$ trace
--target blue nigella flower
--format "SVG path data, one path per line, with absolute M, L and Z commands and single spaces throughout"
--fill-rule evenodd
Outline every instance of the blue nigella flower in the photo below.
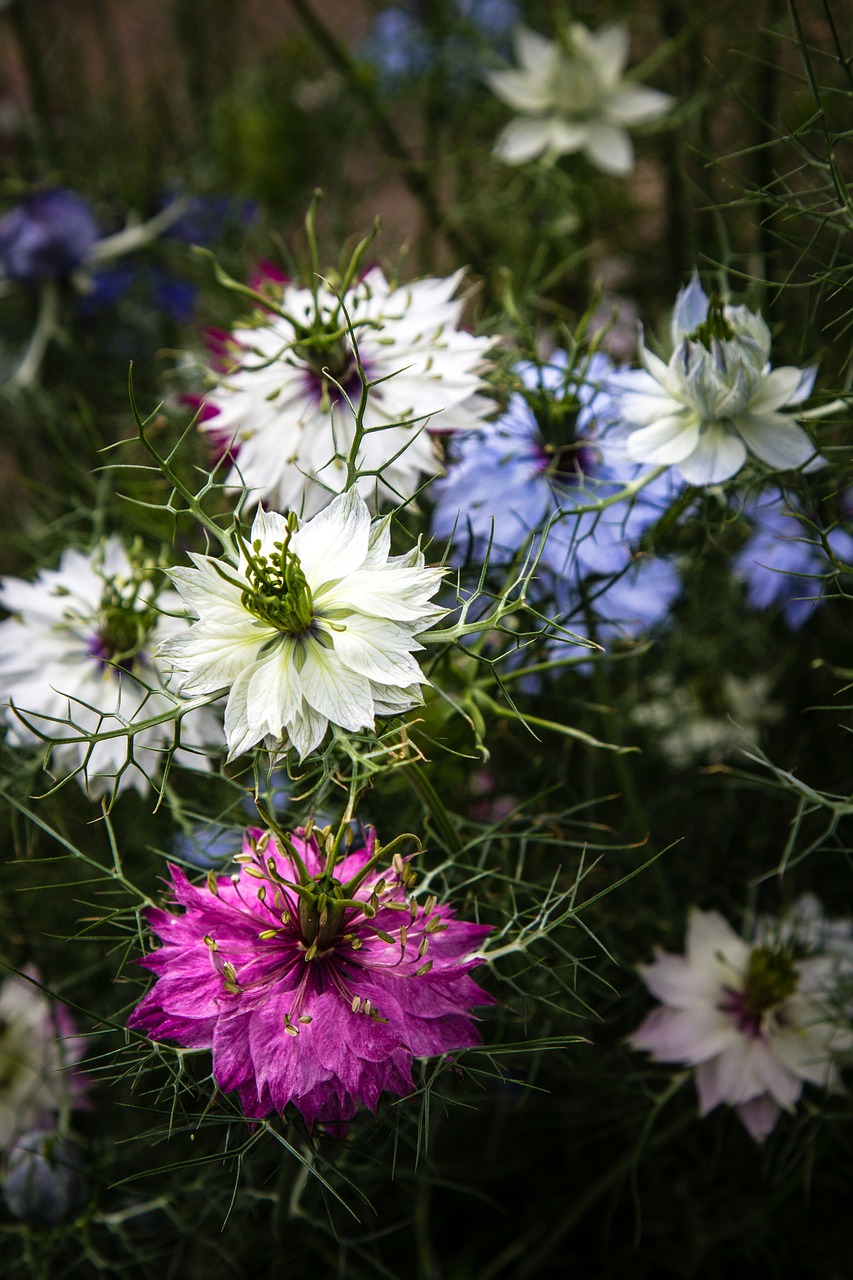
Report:
M 452 86 L 458 89 L 480 77 L 482 70 L 482 54 L 484 44 L 503 52 L 512 30 L 520 18 L 519 6 L 512 0 L 455 0 L 455 20 L 441 39 L 429 22 L 424 0 L 410 0 L 382 10 L 376 15 L 360 48 L 360 56 L 376 73 L 380 83 L 386 90 L 392 90 L 408 79 L 416 78 L 432 67 L 441 69 Z
M 560 621 L 578 634 L 589 635 L 591 618 L 596 618 L 595 638 L 636 634 L 665 616 L 679 590 L 678 573 L 670 561 L 636 551 L 642 535 L 662 516 L 677 493 L 677 483 L 668 473 L 651 482 L 630 501 L 618 501 L 603 509 L 596 504 L 616 496 L 641 470 L 625 458 L 621 439 L 614 431 L 613 406 L 602 388 L 614 370 L 605 355 L 594 354 L 581 371 L 569 371 L 565 353 L 557 352 L 546 366 L 522 365 L 517 369 L 525 388 L 511 398 L 507 412 L 494 424 L 451 441 L 448 475 L 430 486 L 436 501 L 433 526 L 438 537 L 452 539 L 451 558 L 459 565 L 469 556 L 482 561 L 491 542 L 490 561 L 506 564 L 526 545 L 538 553 L 539 590 L 554 597 L 561 612 Z
M 53 188 L 33 194 L 0 218 L 0 267 L 7 278 L 26 283 L 37 283 L 66 276 L 81 264 L 100 235 L 98 226 L 87 202 L 76 192 L 62 188 Z
M 821 602 L 827 577 L 833 570 L 816 531 L 786 500 L 778 488 L 772 487 L 745 503 L 743 512 L 753 525 L 752 534 L 734 559 L 733 567 L 736 574 L 745 584 L 749 603 L 756 609 L 780 608 L 790 628 L 797 629 L 807 621 Z M 848 565 L 853 565 L 853 536 L 840 526 L 827 533 L 827 542 L 834 555 Z

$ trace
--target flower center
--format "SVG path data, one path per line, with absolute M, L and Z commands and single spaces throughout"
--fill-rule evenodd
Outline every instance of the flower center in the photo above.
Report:
M 361 380 L 355 355 L 345 335 L 336 326 L 334 331 L 323 330 L 307 331 L 302 334 L 294 349 L 296 354 L 305 362 L 308 392 L 318 401 L 321 408 L 327 412 L 336 396 L 339 386 L 353 403 L 357 403 L 361 393 Z
M 736 337 L 735 331 L 725 315 L 724 305 L 719 295 L 715 293 L 710 298 L 706 319 L 688 336 L 688 341 L 701 343 L 708 351 L 712 351 L 712 344 L 713 340 L 724 341 L 731 341 Z
M 295 516 L 291 513 L 283 540 L 274 543 L 272 555 L 263 553 L 261 540 L 256 538 L 251 548 L 243 547 L 247 563 L 246 576 L 250 585 L 242 594 L 241 600 L 244 608 L 266 623 L 285 633 L 296 635 L 306 633 L 314 619 L 314 604 L 311 590 L 305 577 L 298 557 L 289 547 L 290 539 L 297 526 Z
M 799 978 L 791 953 L 787 951 L 777 951 L 764 947 L 757 947 L 751 952 L 744 990 L 744 1005 L 747 1012 L 758 1016 L 782 1004 L 796 989 Z
M 157 612 L 148 602 L 138 599 L 142 580 L 135 579 L 123 584 L 111 580 L 106 583 L 99 611 L 94 620 L 95 630 L 89 645 L 90 654 L 105 664 L 130 671 L 157 622 Z
M 542 396 L 532 407 L 539 430 L 540 442 L 538 451 L 542 459 L 542 470 L 552 479 L 566 484 L 579 482 L 584 476 L 594 469 L 596 457 L 595 452 L 584 439 L 577 436 L 577 418 L 580 406 L 572 397 L 559 401 Z
M 757 1038 L 761 1037 L 766 1015 L 773 1013 L 778 1021 L 783 1021 L 781 1006 L 796 989 L 799 979 L 792 955 L 789 951 L 778 951 L 765 947 L 756 947 L 751 953 L 743 990 L 725 988 L 726 997 L 718 1006 L 721 1011 L 733 1017 L 741 1033 Z

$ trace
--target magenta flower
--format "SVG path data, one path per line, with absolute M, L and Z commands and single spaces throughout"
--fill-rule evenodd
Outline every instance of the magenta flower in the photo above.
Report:
M 310 1126 L 317 1120 L 340 1133 L 362 1102 L 375 1111 L 381 1092 L 403 1095 L 412 1090 L 412 1060 L 475 1045 L 481 1041 L 468 1009 L 494 1002 L 467 974 L 481 961 L 470 956 L 490 928 L 456 920 L 453 911 L 430 896 L 421 905 L 409 895 L 416 876 L 397 852 L 388 870 L 379 870 L 380 846 L 369 828 L 366 847 L 344 854 L 330 875 L 318 837 L 299 829 L 283 850 L 269 834 L 250 829 L 245 839 L 239 875 L 210 877 L 205 887 L 192 885 L 179 867 L 170 867 L 175 896 L 184 912 L 154 909 L 148 920 L 164 945 L 141 962 L 158 976 L 155 984 L 130 1017 L 128 1025 L 155 1039 L 173 1040 L 183 1047 L 212 1048 L 214 1080 L 223 1091 L 236 1090 L 247 1117 L 260 1118 L 293 1104 Z

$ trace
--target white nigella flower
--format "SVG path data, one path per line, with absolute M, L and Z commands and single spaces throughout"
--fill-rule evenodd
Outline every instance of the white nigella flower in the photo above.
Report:
M 366 503 L 351 489 L 306 523 L 260 509 L 255 516 L 248 545 L 242 545 L 238 565 L 192 554 L 195 568 L 170 571 L 176 586 L 199 620 L 184 634 L 169 639 L 160 650 L 178 674 L 178 686 L 185 695 L 229 691 L 224 724 L 231 759 L 264 740 L 273 752 L 294 746 L 302 759 L 321 743 L 330 722 L 350 731 L 373 727 L 376 715 L 396 715 L 422 702 L 419 685 L 427 682 L 412 654 L 421 647 L 415 637 L 445 613 L 428 602 L 441 582 L 443 570 L 426 567 L 418 547 L 404 556 L 390 556 L 390 517 L 372 522 Z
M 173 590 L 158 591 L 154 580 L 163 578 L 159 571 L 134 566 L 118 537 L 108 537 L 88 555 L 67 548 L 56 570 L 42 570 L 32 582 L 8 576 L 0 581 L 0 603 L 12 616 L 0 623 L 0 715 L 7 725 L 9 740 L 20 747 L 42 741 L 15 712 L 19 711 L 37 731 L 58 740 L 51 754 L 51 768 L 63 776 L 74 772 L 93 798 L 132 787 L 143 793 L 149 789 L 149 776 L 160 772 L 164 753 L 174 740 L 174 725 L 169 722 L 139 730 L 134 738 L 133 759 L 129 761 L 127 737 L 119 736 L 95 742 L 60 742 L 80 731 L 92 734 L 120 729 L 126 723 L 152 718 L 174 708 L 174 700 L 163 692 L 163 672 L 153 655 L 155 647 L 174 631 L 188 625 L 186 618 L 166 617 L 166 612 L 183 612 L 180 599 Z M 180 728 L 184 748 L 198 748 L 217 739 L 217 717 L 203 708 L 189 715 Z M 207 764 L 201 755 L 181 748 L 174 756 L 179 763 L 202 768 Z
M 608 174 L 623 176 L 631 172 L 635 157 L 627 128 L 653 120 L 670 110 L 673 100 L 670 95 L 626 80 L 623 75 L 628 58 L 629 40 L 627 28 L 621 24 L 607 25 L 594 32 L 579 23 L 570 23 L 559 44 L 521 26 L 515 32 L 515 48 L 521 68 L 487 73 L 486 80 L 497 97 L 521 114 L 506 126 L 495 145 L 495 154 L 508 164 L 522 164 L 542 155 L 548 159 L 583 151 L 592 164 Z
M 796 949 L 783 943 L 745 943 L 718 913 L 695 910 L 690 914 L 684 957 L 659 951 L 651 964 L 640 968 L 644 983 L 661 1003 L 629 1038 L 633 1048 L 649 1051 L 655 1061 L 694 1066 L 702 1116 L 724 1102 L 734 1107 L 751 1136 L 760 1142 L 770 1133 L 783 1109 L 792 1112 L 806 1082 L 836 1092 L 840 1087 L 836 1057 L 853 1049 L 853 1034 L 841 1024 L 835 989 L 838 978 L 837 956 L 812 954 L 798 960 Z
M 773 470 L 798 469 L 816 458 L 816 449 L 807 432 L 782 410 L 798 405 L 808 397 L 814 384 L 816 368 L 770 367 L 771 334 L 763 318 L 742 306 L 735 307 L 708 300 L 695 274 L 689 286 L 679 293 L 672 320 L 673 354 L 668 364 L 644 347 L 640 348 L 644 370 L 617 372 L 608 384 L 627 435 L 627 456 L 641 463 L 676 466 L 683 478 L 693 485 L 719 484 L 735 475 L 745 463 L 748 451 Z M 831 412 L 841 406 L 835 403 L 818 412 Z M 800 416 L 819 416 L 814 412 Z
M 357 460 L 360 471 L 359 492 L 371 503 L 377 495 L 395 503 L 412 496 L 423 479 L 440 471 L 440 461 L 430 433 L 477 428 L 491 405 L 479 395 L 486 353 L 493 340 L 476 337 L 458 328 L 464 302 L 453 298 L 463 274 L 425 279 L 395 289 L 375 267 L 347 290 L 344 298 L 351 331 L 337 295 L 328 287 L 307 288 L 270 282 L 265 288 L 280 313 L 259 310 L 249 324 L 228 337 L 228 354 L 209 396 L 208 417 L 200 424 L 222 445 L 231 447 L 236 459 L 227 483 L 246 488 L 250 504 L 267 498 L 272 506 L 310 517 L 347 486 L 346 459 L 352 445 L 362 387 L 353 349 L 353 333 L 366 377 L 371 384 L 363 420 L 366 429 Z

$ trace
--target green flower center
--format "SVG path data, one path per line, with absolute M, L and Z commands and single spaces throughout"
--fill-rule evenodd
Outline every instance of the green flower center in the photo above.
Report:
M 744 1011 L 757 1018 L 764 1013 L 781 1005 L 797 988 L 799 977 L 791 952 L 786 950 L 779 951 L 764 947 L 757 947 L 751 952 L 744 990 Z
M 131 580 L 119 581 L 112 579 L 106 581 L 98 612 L 94 620 L 95 632 L 89 647 L 91 654 L 101 661 L 128 671 L 132 669 L 136 658 L 144 648 L 158 620 L 158 613 L 149 600 L 139 598 L 141 590 L 151 578 L 151 570 L 141 569 Z
M 718 294 L 714 293 L 710 299 L 706 319 L 688 336 L 688 340 L 701 343 L 710 352 L 713 340 L 724 341 L 729 341 L 735 338 L 735 330 L 725 316 L 724 303 Z
M 266 623 L 285 633 L 294 635 L 303 634 L 309 629 L 315 617 L 312 593 L 301 567 L 298 556 L 289 547 L 289 542 L 297 526 L 296 517 L 291 514 L 284 538 L 274 543 L 271 555 L 263 554 L 261 539 L 256 539 L 250 548 L 243 547 L 247 562 L 246 576 L 250 585 L 242 594 L 241 600 L 244 608 Z

